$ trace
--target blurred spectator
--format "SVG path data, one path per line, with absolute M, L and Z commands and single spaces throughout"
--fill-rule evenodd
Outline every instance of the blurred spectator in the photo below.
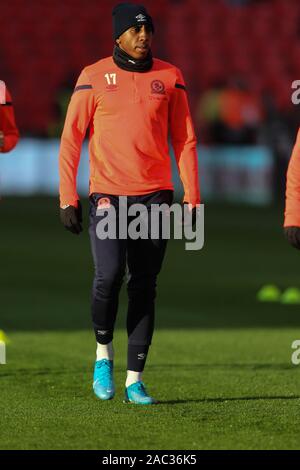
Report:
M 263 119 L 262 107 L 257 98 L 248 88 L 245 82 L 239 79 L 234 79 L 229 80 L 229 86 L 221 93 L 221 103 L 220 108 L 221 118 L 224 128 L 223 143 L 241 144 L 257 144 L 257 139 L 258 129 Z
M 11 96 L 4 82 L 0 80 L 0 153 L 8 152 L 13 149 L 16 145 L 19 139 L 19 133 L 18 129 L 16 125 L 14 113 Z
M 212 89 L 207 91 L 200 99 L 197 109 L 196 118 L 198 126 L 204 124 L 207 140 L 212 143 L 220 144 L 253 145 L 257 143 L 259 127 L 263 120 L 263 112 L 261 104 L 256 96 L 251 92 L 243 81 L 233 77 L 226 86 L 219 84 Z
M 50 123 L 48 129 L 48 136 L 52 138 L 61 136 L 63 129 L 68 106 L 73 91 L 75 80 L 74 76 L 71 73 L 70 77 L 65 80 L 58 90 L 56 95 L 55 102 L 56 120 Z
M 212 87 L 202 94 L 195 111 L 195 122 L 198 135 L 201 135 L 201 141 L 208 143 L 218 143 L 220 140 L 220 128 L 222 127 L 221 118 L 221 95 L 224 88 L 224 82 L 220 81 L 215 83 Z

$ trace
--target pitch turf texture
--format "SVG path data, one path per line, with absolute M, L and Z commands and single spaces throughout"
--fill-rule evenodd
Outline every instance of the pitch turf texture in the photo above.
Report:
M 292 342 L 300 337 L 300 306 L 257 303 L 256 291 L 265 283 L 274 283 L 283 288 L 293 285 L 300 286 L 300 255 L 286 244 L 281 231 L 282 209 L 259 209 L 240 207 L 207 207 L 205 215 L 206 244 L 203 250 L 197 253 L 184 251 L 182 242 L 170 242 L 159 285 L 156 331 L 144 378 L 149 390 L 161 403 L 155 407 L 142 407 L 122 404 L 126 362 L 126 335 L 125 331 L 126 291 L 122 291 L 118 328 L 115 335 L 115 373 L 117 392 L 113 401 L 101 403 L 93 394 L 91 386 L 94 355 L 94 337 L 91 329 L 89 309 L 92 268 L 87 229 L 81 237 L 72 236 L 59 225 L 55 199 L 7 198 L 1 203 L 0 328 L 6 332 L 12 342 L 7 348 L 7 365 L 0 366 L 0 449 L 299 449 L 300 367 L 291 364 Z

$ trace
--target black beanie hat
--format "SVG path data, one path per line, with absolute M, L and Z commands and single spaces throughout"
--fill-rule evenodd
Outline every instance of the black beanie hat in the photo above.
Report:
M 152 19 L 143 5 L 139 5 L 127 3 L 123 3 L 116 5 L 113 9 L 112 13 L 113 19 L 113 35 L 114 41 L 123 33 L 128 29 L 133 26 L 138 26 L 144 24 L 149 25 L 154 33 L 154 27 Z

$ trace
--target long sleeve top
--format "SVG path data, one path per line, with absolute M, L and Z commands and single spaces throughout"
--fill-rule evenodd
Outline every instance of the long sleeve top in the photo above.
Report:
M 61 139 L 59 160 L 60 180 L 60 205 L 73 204 L 79 199 L 76 188 L 76 179 L 82 143 L 88 126 L 90 127 L 89 141 L 90 174 L 89 193 L 98 192 L 116 195 L 140 195 L 164 189 L 173 189 L 171 166 L 168 138 L 170 136 L 184 190 L 184 201 L 195 205 L 200 203 L 200 198 L 196 141 L 184 80 L 180 70 L 171 64 L 158 59 L 153 59 L 153 66 L 149 72 L 133 72 L 124 70 L 118 67 L 110 56 L 84 68 L 80 75 L 71 98 Z
M 11 96 L 9 91 L 5 85 L 4 82 L 0 82 L 0 90 L 1 94 L 0 99 L 0 130 L 4 135 L 4 145 L 0 147 L 0 152 L 8 152 L 13 149 L 16 145 L 19 139 L 19 133 L 18 129 L 16 125 L 14 113 Z

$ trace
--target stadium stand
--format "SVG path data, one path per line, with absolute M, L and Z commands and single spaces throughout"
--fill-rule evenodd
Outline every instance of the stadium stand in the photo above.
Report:
M 246 78 L 249 86 L 259 97 L 267 90 L 274 95 L 276 107 L 280 111 L 287 112 L 291 106 L 291 91 L 287 84 L 300 77 L 300 31 L 299 26 L 300 0 L 249 1 L 245 6 L 234 6 L 224 0 L 191 0 L 181 1 L 161 0 L 144 2 L 154 18 L 157 30 L 153 49 L 154 55 L 178 65 L 183 71 L 191 94 L 191 100 L 209 88 L 216 81 L 234 75 Z M 111 8 L 117 1 L 105 0 L 89 0 L 87 9 L 83 0 L 48 0 L 27 2 L 23 0 L 1 3 L 1 18 L 14 18 L 0 27 L 1 78 L 9 82 L 14 97 L 18 123 L 23 134 L 46 136 L 48 125 L 55 117 L 55 94 L 67 78 L 74 82 L 83 66 L 112 54 Z

